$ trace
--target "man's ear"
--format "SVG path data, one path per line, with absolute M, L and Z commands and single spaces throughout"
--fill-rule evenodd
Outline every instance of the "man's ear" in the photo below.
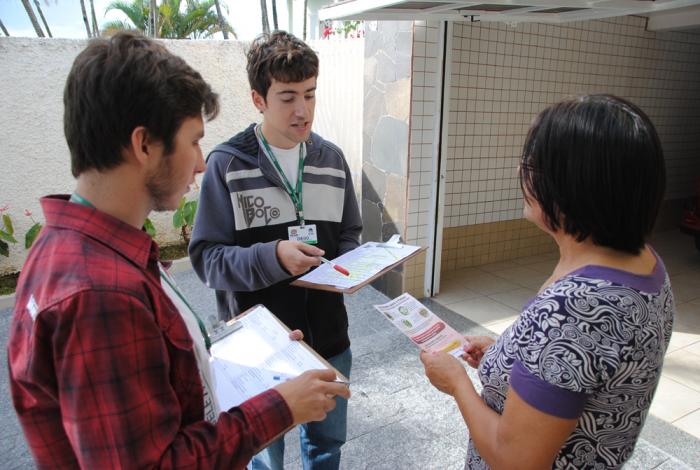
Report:
M 255 90 L 251 90 L 251 95 L 254 106 L 258 109 L 260 113 L 263 113 L 267 107 L 265 98 L 259 93 Z
M 135 159 L 137 161 L 142 165 L 146 165 L 153 156 L 154 154 L 156 143 L 145 126 L 139 126 L 134 128 L 131 134 L 131 153 Z

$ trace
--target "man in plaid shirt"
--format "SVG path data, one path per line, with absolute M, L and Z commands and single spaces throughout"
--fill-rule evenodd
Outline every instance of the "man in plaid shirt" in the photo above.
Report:
M 8 349 L 11 388 L 14 405 L 39 468 L 121 469 L 126 468 L 243 468 L 257 451 L 294 424 L 321 419 L 335 406 L 335 396 L 350 396 L 346 386 L 334 383 L 334 371 L 311 371 L 219 414 L 215 423 L 204 420 L 203 384 L 193 348 L 195 340 L 177 309 L 160 284 L 157 246 L 141 228 L 150 210 L 173 210 L 205 165 L 199 143 L 204 133 L 203 114 L 210 120 L 218 113 L 218 97 L 197 72 L 157 43 L 132 33 L 120 33 L 107 40 L 94 40 L 76 58 L 66 84 L 64 127 L 77 187 L 72 196 L 50 196 L 41 200 L 46 223 L 25 264 L 19 280 Z

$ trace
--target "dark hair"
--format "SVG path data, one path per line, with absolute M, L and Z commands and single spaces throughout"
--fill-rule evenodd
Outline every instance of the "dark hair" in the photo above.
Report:
M 275 31 L 270 34 L 262 34 L 253 41 L 247 53 L 247 70 L 249 83 L 252 89 L 265 98 L 273 79 L 279 82 L 286 83 L 300 82 L 318 75 L 319 63 L 316 53 L 306 44 L 295 36 L 284 31 Z
M 665 190 L 665 167 L 662 148 L 654 126 L 644 112 L 636 106 L 618 97 L 607 95 L 591 95 L 563 101 L 544 110 L 537 117 L 526 138 L 520 170 L 520 183 L 526 198 L 532 197 L 542 209 L 547 226 L 553 230 L 561 229 L 581 242 L 590 237 L 594 244 L 633 254 L 639 253 L 654 225 Z
M 129 145 L 132 132 L 137 126 L 144 126 L 152 137 L 163 142 L 166 155 L 172 152 L 176 133 L 185 118 L 201 116 L 203 111 L 210 121 L 219 113 L 218 96 L 196 71 L 181 58 L 174 55 L 159 43 L 132 32 L 121 32 L 108 39 L 95 39 L 77 56 L 68 76 L 64 92 L 64 131 L 71 154 L 72 173 L 75 177 L 90 169 L 101 171 L 116 167 L 123 161 L 122 150 Z

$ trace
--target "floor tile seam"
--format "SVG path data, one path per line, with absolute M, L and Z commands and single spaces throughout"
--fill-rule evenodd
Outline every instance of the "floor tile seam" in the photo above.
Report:
M 683 384 L 686 388 L 690 388 L 693 391 L 697 393 L 700 393 L 700 389 L 692 387 L 694 386 L 690 384 L 692 383 L 690 382 L 680 382 L 680 380 L 686 380 L 683 378 L 679 378 L 681 379 L 676 379 L 676 382 L 679 382 L 682 386 Z M 669 375 L 664 378 L 670 379 Z
M 434 300 L 444 307 L 449 304 L 454 303 L 460 302 L 464 300 L 471 300 L 469 299 L 475 298 L 482 295 L 471 291 L 471 293 L 477 294 L 474 296 L 461 298 L 457 300 L 451 300 L 447 303 L 442 303 L 446 301 L 442 300 L 438 300 L 438 297 L 434 298 Z
M 651 468 L 650 470 L 655 470 L 660 468 L 667 463 L 670 462 L 671 459 L 666 459 L 657 465 Z
M 368 434 L 372 434 L 380 430 L 397 423 L 407 418 L 403 417 L 402 417 L 398 419 L 385 424 L 376 428 L 373 428 L 363 433 L 353 437 L 349 439 L 347 439 L 346 443 L 350 442 L 367 435 Z
M 663 463 L 670 460 L 679 462 L 688 467 L 691 467 L 687 463 L 679 458 L 672 455 L 667 452 L 654 444 L 648 440 L 640 437 L 638 442 L 642 441 L 649 446 L 653 448 L 657 452 L 667 458 Z
M 700 360 L 700 354 L 690 351 L 684 351 L 688 354 L 690 354 L 694 356 L 697 356 L 699 362 Z M 668 356 L 672 354 L 675 354 L 680 351 L 682 351 L 688 346 L 685 346 L 674 351 L 671 353 L 665 355 Z M 700 362 L 697 363 L 700 364 Z
M 676 418 L 673 418 L 665 417 L 657 413 L 650 410 L 649 414 L 671 426 L 676 427 L 674 428 L 680 429 L 675 423 L 679 420 L 699 410 L 700 410 L 700 408 L 698 408 L 688 413 Z
M 498 270 L 500 271 L 491 272 L 487 273 L 493 276 L 495 276 L 508 281 L 513 282 L 512 280 L 505 277 L 501 274 L 498 274 L 503 271 L 508 271 L 506 270 Z M 517 268 L 524 268 L 524 266 L 517 266 Z
M 656 465 L 650 469 L 652 470 L 656 470 L 657 468 L 661 468 L 661 466 L 667 464 L 665 463 L 669 461 L 672 459 L 666 459 L 658 465 Z
M 690 334 L 695 335 L 700 335 L 700 325 L 698 326 L 686 323 L 682 321 L 674 321 L 674 328 L 671 332 L 677 332 Z M 680 331 L 680 326 L 688 330 L 695 330 L 693 331 Z
M 680 382 L 676 379 L 673 378 L 666 375 L 664 375 L 664 372 L 662 368 L 662 375 L 661 377 L 665 379 L 673 382 L 677 385 L 679 385 L 690 390 L 699 394 L 700 394 L 700 391 L 694 389 L 685 384 Z
M 493 294 L 487 295 L 486 297 L 495 302 L 500 304 L 513 311 L 515 316 L 516 316 L 520 315 L 521 311 L 522 310 L 517 310 L 510 306 L 498 300 L 491 297 L 489 296 L 491 295 L 495 295 L 499 293 L 495 293 Z M 500 321 L 504 321 L 505 319 L 503 320 L 498 320 Z
M 695 409 L 678 418 L 674 419 L 676 420 L 671 421 L 671 424 L 674 424 L 680 420 L 681 420 L 699 411 L 700 411 L 700 407 L 699 407 Z

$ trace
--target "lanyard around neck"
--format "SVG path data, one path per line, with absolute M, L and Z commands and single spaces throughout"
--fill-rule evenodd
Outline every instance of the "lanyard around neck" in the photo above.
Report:
M 191 312 L 196 320 L 201 333 L 205 342 L 206 349 L 210 351 L 211 345 L 211 341 L 209 335 L 203 322 L 192 307 L 187 300 L 174 283 L 170 278 L 168 274 L 159 262 L 160 275 L 161 279 L 165 281 L 172 290 L 187 307 Z
M 297 184 L 295 189 L 290 183 L 268 143 L 261 131 L 261 126 L 257 126 L 255 130 L 256 134 L 263 145 L 264 152 L 279 174 L 282 180 L 284 188 L 289 195 L 295 208 L 297 218 L 300 225 L 304 226 L 303 201 L 302 195 L 303 187 L 304 151 L 305 150 L 304 143 L 300 143 L 299 152 L 298 171 Z
M 211 346 L 211 342 L 205 326 L 203 322 L 179 290 L 171 280 L 160 263 L 159 264 L 160 276 L 169 286 L 182 301 L 187 306 L 194 316 L 197 322 L 204 339 L 207 350 L 209 350 Z M 80 204 L 89 207 L 94 208 L 94 205 L 74 191 L 70 198 L 70 202 Z
M 69 201 L 75 203 L 86 206 L 91 208 L 95 208 L 95 206 L 76 192 L 73 192 L 70 197 Z

